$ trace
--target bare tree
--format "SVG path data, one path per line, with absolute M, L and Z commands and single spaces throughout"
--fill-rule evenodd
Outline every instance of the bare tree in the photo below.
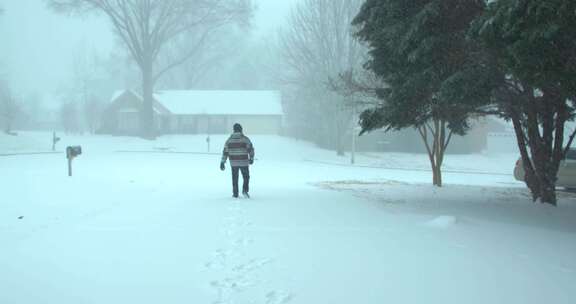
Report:
M 10 89 L 5 85 L 0 85 L 0 115 L 4 124 L 4 132 L 7 134 L 13 134 L 12 129 L 18 117 L 22 110 L 21 105 Z
M 74 81 L 72 82 L 72 86 L 67 97 L 68 99 L 78 103 L 85 114 L 86 126 L 89 132 L 93 132 L 89 122 L 91 119 L 92 114 L 88 112 L 88 104 L 93 102 L 95 99 L 94 95 L 95 95 L 93 84 L 97 74 L 97 64 L 95 64 L 97 57 L 90 58 L 85 47 L 82 47 L 80 51 L 76 55 L 74 59 Z
M 87 129 L 91 134 L 95 134 L 98 129 L 101 125 L 101 121 L 105 108 L 103 103 L 99 100 L 93 97 L 85 101 L 82 106 L 84 119 L 85 124 Z
M 166 74 L 159 84 L 165 87 L 170 86 L 174 86 L 179 89 L 191 89 L 195 87 L 213 71 L 223 68 L 223 64 L 226 58 L 231 57 L 231 54 L 237 55 L 238 47 L 239 34 L 233 26 L 227 25 L 213 31 L 209 37 L 206 37 L 204 43 L 195 48 L 195 52 L 193 56 L 194 60 L 189 60 L 175 68 Z M 192 44 L 201 39 L 202 31 L 190 31 L 173 40 L 166 48 L 164 53 L 158 61 L 166 63 L 173 61 L 190 48 Z
M 68 102 L 62 104 L 60 108 L 60 117 L 62 126 L 64 130 L 67 134 L 78 134 L 83 133 L 80 124 L 80 118 L 79 111 L 77 103 L 73 102 Z
M 78 111 L 81 115 L 79 120 L 84 129 L 93 134 L 95 133 L 99 125 L 104 108 L 104 100 L 110 96 L 111 91 L 106 89 L 111 77 L 107 75 L 106 66 L 106 62 L 95 53 L 91 53 L 84 47 L 79 49 L 74 59 L 74 79 L 71 86 L 67 90 L 66 99 L 78 103 Z
M 51 6 L 58 10 L 83 12 L 92 10 L 103 13 L 108 16 L 116 33 L 120 38 L 139 68 L 142 76 L 142 93 L 144 101 L 141 113 L 140 127 L 143 137 L 152 139 L 156 136 L 154 120 L 153 103 L 153 94 L 154 86 L 160 77 L 173 68 L 185 62 L 192 57 L 216 28 L 234 21 L 243 21 L 251 14 L 250 0 L 101 0 L 48 0 Z M 191 31 L 196 31 L 200 33 L 196 42 L 185 52 L 170 62 L 160 66 L 157 60 L 167 44 L 176 39 L 182 34 Z
M 330 79 L 336 78 L 340 73 L 357 68 L 361 65 L 365 50 L 351 35 L 351 23 L 363 2 L 362 0 L 304 0 L 293 9 L 287 28 L 280 33 L 280 46 L 283 60 L 286 65 L 283 81 L 297 90 L 307 90 L 313 92 L 314 98 L 305 101 L 308 105 L 307 110 L 319 113 L 310 127 L 331 132 L 322 136 L 330 138 L 338 153 L 343 155 L 343 136 L 349 128 L 353 114 L 353 100 L 344 95 L 335 93 L 329 86 Z M 296 99 L 294 102 L 303 102 Z

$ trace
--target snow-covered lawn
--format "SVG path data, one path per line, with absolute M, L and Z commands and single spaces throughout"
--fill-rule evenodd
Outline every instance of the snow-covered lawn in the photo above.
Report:
M 511 174 L 516 156 L 503 154 L 462 156 L 450 155 L 446 160 L 445 188 L 431 188 L 424 155 L 359 154 L 357 167 L 347 165 L 347 160 L 303 142 L 272 136 L 252 136 L 258 158 L 251 170 L 253 200 L 232 200 L 229 171 L 218 171 L 220 148 L 226 136 L 212 136 L 210 155 L 203 136 L 168 136 L 153 142 L 132 138 L 97 136 L 64 136 L 57 149 L 61 152 L 66 145 L 82 145 L 84 154 L 74 161 L 74 177 L 67 177 L 64 153 L 11 156 L 0 156 L 0 245 L 0 304 L 155 303 L 314 303 L 341 304 L 358 303 L 573 303 L 576 296 L 576 195 L 562 192 L 559 209 L 532 204 L 527 193 Z M 51 147 L 49 133 L 22 133 L 16 137 L 0 135 L 0 154 L 47 152 Z

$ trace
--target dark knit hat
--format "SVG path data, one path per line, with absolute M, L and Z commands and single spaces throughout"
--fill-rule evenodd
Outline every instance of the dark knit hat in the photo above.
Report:
M 238 123 L 235 123 L 233 127 L 234 132 L 242 132 L 243 130 L 242 126 Z

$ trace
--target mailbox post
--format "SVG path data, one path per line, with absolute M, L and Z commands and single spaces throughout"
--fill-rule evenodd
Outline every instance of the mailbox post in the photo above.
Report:
M 82 154 L 82 150 L 81 146 L 68 146 L 66 149 L 66 155 L 68 162 L 68 176 L 72 176 L 72 162 L 74 158 Z

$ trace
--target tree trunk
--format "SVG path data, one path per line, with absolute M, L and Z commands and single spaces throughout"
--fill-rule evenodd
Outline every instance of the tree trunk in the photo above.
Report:
M 437 173 L 436 186 L 441 187 L 443 186 L 442 173 L 442 167 L 446 149 L 451 139 L 451 131 L 447 138 L 446 133 L 446 129 L 447 129 L 445 120 L 441 120 L 440 122 L 435 124 L 437 129 L 435 133 L 436 133 L 436 139 L 435 141 L 436 145 L 435 150 L 436 148 L 435 158 L 436 156 L 435 162 L 436 160 Z
M 438 120 L 434 120 L 433 127 L 425 125 L 418 128 L 418 130 L 425 145 L 428 155 L 432 170 L 433 185 L 441 188 L 443 184 L 442 173 L 442 168 L 444 153 L 450 141 L 451 135 L 446 138 L 446 125 L 445 121 Z M 429 135 L 432 136 L 432 143 L 429 143 L 428 139 Z
M 557 172 L 550 168 L 550 158 L 544 157 L 547 155 L 537 155 L 533 157 L 537 163 L 536 166 L 536 175 L 539 185 L 540 201 L 547 204 L 556 205 L 556 198 L 555 183 Z M 543 153 L 541 150 L 539 153 Z
M 433 174 L 433 185 L 438 187 L 442 187 L 442 174 L 441 167 L 439 167 L 436 165 L 435 164 L 432 168 Z
M 142 68 L 142 80 L 143 102 L 141 110 L 140 121 L 140 125 L 141 135 L 143 138 L 152 140 L 156 138 L 156 129 L 154 121 L 154 99 L 153 95 L 154 85 L 152 67 L 151 61 L 148 66 Z
M 442 167 L 444 152 L 443 152 L 440 147 L 439 150 L 435 156 L 436 156 L 436 161 L 435 159 L 436 165 L 436 172 L 435 174 L 436 176 L 434 185 L 438 187 L 442 187 L 443 185 L 442 171 Z
M 524 106 L 520 108 L 514 103 L 510 111 L 525 174 L 524 180 L 532 195 L 534 201 L 553 205 L 557 205 L 556 188 L 557 175 L 560 163 L 564 157 L 564 131 L 565 123 L 569 117 L 562 95 L 553 88 L 543 89 L 544 94 L 541 98 L 534 97 L 532 87 L 526 90 Z
M 334 130 L 335 131 L 334 138 L 335 136 L 336 151 L 338 156 L 343 156 L 345 155 L 342 134 L 342 127 L 339 120 L 337 118 Z
M 541 191 L 540 189 L 541 197 L 541 202 L 544 203 L 550 204 L 554 206 L 558 205 L 557 204 L 557 198 L 556 194 L 555 183 L 547 181 L 543 181 L 541 184 Z
M 345 156 L 344 148 L 342 139 L 340 135 L 338 135 L 337 138 L 337 155 L 340 156 Z
M 518 113 L 514 112 L 517 110 L 512 110 L 512 120 L 519 150 L 521 156 L 522 164 L 525 173 L 524 178 L 525 183 L 531 192 L 533 201 L 538 200 L 541 196 L 541 192 L 540 185 L 533 168 L 532 162 L 527 149 L 526 137 Z

